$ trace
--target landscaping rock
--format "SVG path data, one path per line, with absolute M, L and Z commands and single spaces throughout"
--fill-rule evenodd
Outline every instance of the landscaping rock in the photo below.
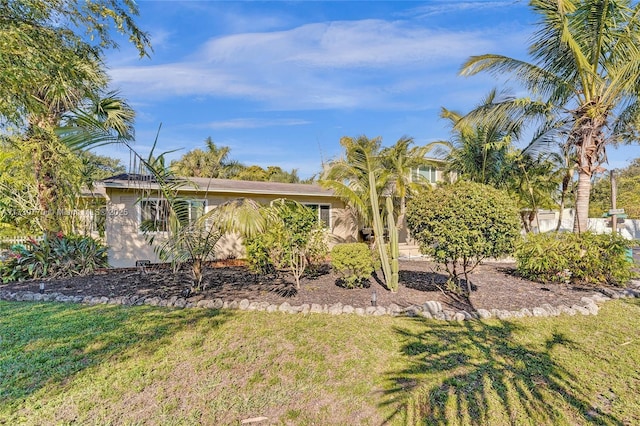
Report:
M 247 308 L 247 310 L 252 311 L 253 311 L 257 310 L 258 306 L 258 302 L 254 302 L 256 301 L 252 302 L 251 302 Z
M 572 305 L 571 308 L 577 312 L 585 316 L 590 314 L 590 312 L 587 308 L 577 305 Z
M 269 302 L 260 302 L 259 304 L 258 302 L 257 309 L 259 311 L 266 311 L 270 304 Z
M 430 314 L 434 316 L 438 313 L 443 311 L 441 303 L 437 301 L 428 301 L 423 305 L 424 311 L 426 311 L 430 313 Z
M 290 311 L 291 307 L 291 305 L 287 302 L 283 302 L 283 303 L 279 305 L 278 310 L 281 312 L 286 312 Z
M 520 311 L 511 311 L 511 316 L 515 318 L 523 318 L 524 316 L 524 314 Z
M 561 312 L 566 314 L 570 316 L 574 316 L 577 314 L 576 310 L 573 309 L 564 305 L 560 305 L 559 308 L 561 311 Z
M 416 317 L 420 315 L 422 311 L 422 309 L 418 306 L 413 305 L 408 307 L 403 310 L 404 315 L 405 315 L 409 317 Z M 389 312 L 393 315 L 397 315 L 398 314 L 394 312 Z
M 590 304 L 595 303 L 595 299 L 594 299 L 591 297 L 582 297 L 581 300 L 584 304 Z
M 599 310 L 599 306 L 594 303 L 589 303 L 591 304 L 586 304 L 584 307 L 588 310 L 591 315 L 597 315 Z
M 455 313 L 453 317 L 454 320 L 460 322 L 464 321 L 466 318 L 464 314 L 460 312 L 456 313 Z
M 346 314 L 350 314 L 354 312 L 354 308 L 350 305 L 345 305 L 344 307 L 343 305 L 342 313 Z
M 322 313 L 323 311 L 322 305 L 314 303 L 311 305 L 310 312 L 313 313 Z
M 234 300 L 230 302 L 229 303 L 229 309 L 238 309 L 239 305 L 239 301 L 235 300 Z
M 147 305 L 153 306 L 157 306 L 160 300 L 160 298 L 158 297 L 152 297 L 147 299 L 146 299 L 144 303 Z
M 454 311 L 448 310 L 444 310 L 443 312 L 445 320 L 450 321 L 451 321 L 454 319 L 455 313 Z
M 300 306 L 301 310 L 299 311 L 303 314 L 308 314 L 310 311 L 310 305 L 308 304 L 304 304 Z
M 549 315 L 549 314 L 544 308 L 540 307 L 534 307 L 532 311 L 533 316 L 536 317 L 548 317 Z
M 376 316 L 382 316 L 387 314 L 387 311 L 385 307 L 380 306 L 379 305 L 373 315 Z
M 429 319 L 433 319 L 433 317 L 431 313 L 423 310 L 423 311 L 420 312 L 420 315 L 425 318 Z
M 342 313 L 342 307 L 343 307 L 342 303 L 338 302 L 338 303 L 331 305 L 328 309 L 328 313 L 334 315 L 338 315 Z
M 483 309 L 478 309 L 477 312 L 480 318 L 483 319 L 488 319 L 492 317 L 492 313 L 490 311 Z
M 367 315 L 372 315 L 376 312 L 377 308 L 372 306 L 371 307 L 367 307 L 365 312 L 366 312 Z
M 167 302 L 166 306 L 170 307 L 174 306 L 175 303 L 178 298 L 178 297 L 174 295 L 175 296 L 171 296 L 167 301 Z
M 533 313 L 529 310 L 530 309 L 524 308 L 520 310 L 520 312 L 523 316 L 524 317 L 532 317 L 533 315 Z
M 560 315 L 560 311 L 555 307 L 549 304 L 543 304 L 541 307 L 548 312 L 549 316 L 558 316 Z
M 390 315 L 397 315 L 401 313 L 402 312 L 402 308 L 396 304 L 393 303 L 389 305 L 387 309 Z
M 267 308 L 266 311 L 269 312 L 274 312 L 278 311 L 278 306 L 274 304 L 270 304 Z
M 224 303 L 221 298 L 215 298 L 213 301 L 213 306 L 211 306 L 215 309 L 220 309 L 223 307 Z
M 497 316 L 499 320 L 509 319 L 513 316 L 512 315 L 510 311 L 504 310 L 500 310 Z
M 363 308 L 355 308 L 354 312 L 356 315 L 363 316 L 365 315 L 365 309 Z
M 177 298 L 173 305 L 174 307 L 178 308 L 182 308 L 186 307 L 187 302 L 186 299 L 179 297 L 181 298 Z M 137 302 L 136 303 L 137 305 Z
M 239 303 L 238 305 L 238 309 L 243 310 L 247 310 L 250 304 L 250 303 L 248 299 L 242 299 Z M 286 302 L 288 306 L 288 304 L 286 301 L 285 304 Z

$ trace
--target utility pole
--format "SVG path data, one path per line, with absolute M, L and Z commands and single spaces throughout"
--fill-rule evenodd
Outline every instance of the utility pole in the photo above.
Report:
M 617 216 L 615 212 L 617 208 L 616 206 L 617 200 L 617 185 L 615 175 L 615 171 L 611 169 L 610 173 L 611 189 L 611 207 L 613 214 L 611 215 L 612 227 L 612 234 L 615 235 L 617 234 Z

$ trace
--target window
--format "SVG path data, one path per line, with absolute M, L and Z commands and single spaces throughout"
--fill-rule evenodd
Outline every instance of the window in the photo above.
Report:
M 331 226 L 331 208 L 330 204 L 303 204 L 312 210 L 317 213 L 318 220 L 323 223 L 325 227 L 330 228 Z
M 140 229 L 153 232 L 164 232 L 168 231 L 170 211 L 169 201 L 165 199 L 149 199 L 140 201 Z M 176 215 L 182 224 L 192 223 L 204 214 L 206 203 L 204 200 L 179 199 L 174 202 L 173 209 Z
M 412 181 L 418 181 L 425 180 L 430 183 L 437 183 L 437 169 L 432 166 L 421 166 L 416 169 L 412 169 Z

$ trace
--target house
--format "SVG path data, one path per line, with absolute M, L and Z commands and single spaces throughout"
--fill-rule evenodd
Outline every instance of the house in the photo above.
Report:
M 161 194 L 159 185 L 149 175 L 123 174 L 101 181 L 96 185 L 107 201 L 105 215 L 105 241 L 109 248 L 109 263 L 115 267 L 128 267 L 135 266 L 137 260 L 159 261 L 152 247 L 148 243 L 140 227 L 144 221 L 153 221 L 153 225 L 159 233 L 166 232 L 168 216 L 167 209 L 163 206 L 166 201 Z M 262 204 L 281 198 L 291 199 L 314 209 L 329 231 L 331 243 L 356 241 L 358 237 L 358 227 L 350 211 L 341 200 L 334 196 L 332 192 L 314 184 L 297 184 L 198 178 L 190 178 L 187 184 L 180 188 L 181 202 L 188 203 L 188 215 L 193 219 L 223 203 L 238 198 L 250 198 Z M 238 236 L 227 235 L 220 241 L 217 256 L 221 258 L 235 258 L 244 256 L 244 249 Z
M 166 199 L 162 196 L 159 185 L 150 175 L 132 174 L 121 174 L 96 183 L 96 191 L 106 199 L 106 208 L 104 216 L 104 227 L 105 241 L 109 249 L 109 263 L 115 267 L 134 267 L 137 260 L 148 260 L 155 263 L 160 261 L 140 228 L 143 223 L 150 224 L 161 234 L 167 231 L 168 212 Z M 329 231 L 329 243 L 352 242 L 360 239 L 359 226 L 350 209 L 330 190 L 325 189 L 316 184 L 298 184 L 201 178 L 189 178 L 186 185 L 180 187 L 180 196 L 192 220 L 225 202 L 240 198 L 249 198 L 265 205 L 276 199 L 285 198 L 299 202 L 314 209 Z M 228 234 L 220 240 L 216 255 L 220 258 L 236 258 L 244 256 L 244 248 L 239 237 Z M 425 166 L 412 171 L 412 181 L 425 179 L 432 184 L 447 179 L 441 167 Z M 417 248 L 408 239 L 407 231 L 403 228 L 401 235 L 402 250 L 408 255 L 418 255 Z

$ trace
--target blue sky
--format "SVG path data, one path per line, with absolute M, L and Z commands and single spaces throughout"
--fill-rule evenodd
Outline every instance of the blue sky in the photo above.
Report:
M 506 84 L 486 75 L 458 77 L 459 66 L 471 55 L 498 53 L 526 59 L 526 48 L 534 27 L 535 17 L 528 9 L 526 1 L 446 1 L 139 1 L 139 25 L 150 33 L 154 51 L 150 58 L 139 59 L 136 51 L 123 40 L 120 50 L 110 52 L 106 60 L 113 87 L 126 97 L 137 112 L 135 146 L 140 153 L 147 154 L 162 123 L 158 141 L 159 151 L 179 150 L 168 157 L 175 158 L 202 145 L 209 135 L 217 144 L 231 147 L 231 157 L 247 165 L 276 165 L 288 170 L 296 168 L 303 179 L 318 172 L 323 161 L 339 156 L 341 136 L 383 137 L 383 145 L 390 145 L 405 134 L 414 138 L 418 145 L 449 138 L 448 122 L 438 117 L 441 106 L 465 113 L 479 103 L 491 88 Z M 640 146 L 624 147 L 609 151 L 610 168 L 624 167 L 632 158 L 640 157 Z M 128 165 L 130 156 L 122 149 L 111 147 L 100 152 L 119 157 Z

